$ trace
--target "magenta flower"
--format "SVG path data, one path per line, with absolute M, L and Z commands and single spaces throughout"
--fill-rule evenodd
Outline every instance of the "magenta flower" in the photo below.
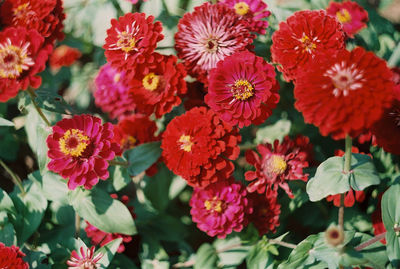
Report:
M 90 249 L 88 248 L 84 249 L 84 247 L 80 247 L 80 251 L 81 257 L 74 249 L 71 254 L 70 260 L 67 261 L 68 269 L 95 269 L 99 267 L 98 261 L 103 257 L 103 253 L 99 253 L 95 255 L 94 256 L 95 248 L 93 245 Z

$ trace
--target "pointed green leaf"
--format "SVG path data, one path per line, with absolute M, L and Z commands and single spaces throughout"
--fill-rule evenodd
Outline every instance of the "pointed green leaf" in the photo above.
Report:
M 14 123 L 1 117 L 0 118 L 0 126 L 14 126 Z
M 130 175 L 134 176 L 139 174 L 144 171 L 157 161 L 157 160 L 161 155 L 161 147 L 160 149 L 161 142 L 151 142 L 149 143 L 142 144 L 132 149 L 125 152 L 124 155 L 127 160 L 128 160 L 129 164 L 128 171 Z

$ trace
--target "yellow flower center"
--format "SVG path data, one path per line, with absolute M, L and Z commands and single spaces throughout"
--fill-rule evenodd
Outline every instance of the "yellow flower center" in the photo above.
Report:
M 346 23 L 350 22 L 352 18 L 350 14 L 347 9 L 341 9 L 340 11 L 336 12 L 336 17 L 339 22 L 343 24 Z
M 218 198 L 214 196 L 211 200 L 206 200 L 204 203 L 204 207 L 209 211 L 221 213 L 223 210 L 223 204 L 221 200 L 218 200 Z
M 120 81 L 121 75 L 120 73 L 116 73 L 113 78 L 114 83 L 118 83 Z
M 119 33 L 118 37 L 117 46 L 118 47 L 126 53 L 128 53 L 134 49 L 136 45 L 136 40 L 132 34 L 126 31 L 122 31 L 124 32 Z
M 78 129 L 70 129 L 65 132 L 62 138 L 60 138 L 59 143 L 60 148 L 61 152 L 67 155 L 74 157 L 78 157 L 82 156 L 83 153 L 89 144 L 89 138 L 85 135 L 84 135 L 82 131 Z
M 183 134 L 180 138 L 179 140 L 180 146 L 181 149 L 187 152 L 190 152 L 193 145 L 193 142 L 191 140 L 191 136 L 189 135 L 185 135 Z
M 158 86 L 160 81 L 160 77 L 157 75 L 153 73 L 149 73 L 144 77 L 142 81 L 143 87 L 147 90 L 152 91 L 156 90 Z
M 236 14 L 241 15 L 239 16 L 243 16 L 246 15 L 249 11 L 249 5 L 247 3 L 243 2 L 239 2 L 235 4 L 234 7 Z
M 307 52 L 310 53 L 314 50 L 316 49 L 316 44 L 312 42 L 312 41 L 307 35 L 303 34 L 302 38 L 300 40 L 303 45 L 303 52 Z
M 19 5 L 18 7 L 13 9 L 14 18 L 17 19 L 22 19 L 22 18 L 27 16 L 30 13 L 32 13 L 32 12 L 29 6 L 29 3 L 30 2 Z
M 130 149 L 134 148 L 135 145 L 137 141 L 133 136 L 129 136 L 122 138 L 120 142 L 121 146 L 125 149 Z
M 272 174 L 278 175 L 282 174 L 286 171 L 287 167 L 287 164 L 285 160 L 282 156 L 278 155 L 273 155 L 269 157 L 266 162 L 266 166 L 269 173 L 274 173 Z
M 30 44 L 29 42 L 25 43 L 22 47 L 12 45 L 10 39 L 7 39 L 6 43 L 0 44 L 0 78 L 7 78 L 14 79 L 18 77 L 24 70 L 28 70 L 30 66 L 34 65 L 33 59 L 29 57 L 28 52 L 28 48 Z
M 231 91 L 234 97 L 239 100 L 246 100 L 254 95 L 254 88 L 251 83 L 247 80 L 241 79 L 235 81 L 234 85 L 231 86 Z

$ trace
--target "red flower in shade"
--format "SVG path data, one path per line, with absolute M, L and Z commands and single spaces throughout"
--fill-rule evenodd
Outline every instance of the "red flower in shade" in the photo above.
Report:
M 59 174 L 64 178 L 68 179 L 68 187 L 72 190 L 79 186 L 83 185 L 86 189 L 90 189 L 97 183 L 99 179 L 106 180 L 109 176 L 107 169 L 109 165 L 107 160 L 112 160 L 120 150 L 120 146 L 116 143 L 112 141 L 113 137 L 113 125 L 110 123 L 101 124 L 101 119 L 90 115 L 77 115 L 70 119 L 64 119 L 60 121 L 52 128 L 53 132 L 46 140 L 48 148 L 48 156 L 51 160 L 48 165 L 49 170 Z
M 140 73 L 135 76 L 133 80 L 130 81 L 130 93 L 133 97 L 137 110 L 141 113 L 148 115 L 150 115 L 154 112 L 156 117 L 160 118 L 165 114 L 171 111 L 173 107 L 177 106 L 182 102 L 178 95 L 186 93 L 187 89 L 185 80 L 186 72 L 182 64 L 177 64 L 177 57 L 172 55 L 168 56 L 159 56 L 163 60 L 156 65 L 150 68 L 144 74 Z
M 303 168 L 308 167 L 307 154 L 301 147 L 295 146 L 297 145 L 287 135 L 280 144 L 278 140 L 275 140 L 273 145 L 267 143 L 258 145 L 257 150 L 261 157 L 255 152 L 249 149 L 245 154 L 247 162 L 255 167 L 257 171 L 249 171 L 244 174 L 247 181 L 252 181 L 246 189 L 250 192 L 265 193 L 267 198 L 272 197 L 276 197 L 279 186 L 287 193 L 290 198 L 294 197 L 287 182 L 289 180 L 300 180 L 307 181 L 308 175 L 303 173 Z
M 351 1 L 345 1 L 340 3 L 336 2 L 330 2 L 329 6 L 326 10 L 328 15 L 335 17 L 343 26 L 344 31 L 349 37 L 353 38 L 355 33 L 356 34 L 368 25 L 365 24 L 368 22 L 368 15 L 367 11 L 355 2 Z
M 396 85 L 394 92 L 394 100 L 390 108 L 386 109 L 382 117 L 375 123 L 371 129 L 372 133 L 376 139 L 376 143 L 380 146 L 386 151 L 395 154 L 400 155 L 400 142 L 399 138 L 400 132 L 400 68 L 395 68 L 391 70 L 394 72 L 394 81 Z
M 154 17 L 149 15 L 146 19 L 145 13 L 129 13 L 122 16 L 117 20 L 112 18 L 111 23 L 112 27 L 107 30 L 107 36 L 104 47 L 107 60 L 112 66 L 120 71 L 129 71 L 129 76 L 139 72 L 134 68 L 138 64 L 143 64 L 146 62 L 151 62 L 155 60 L 154 57 L 150 57 L 156 47 L 157 42 L 163 39 L 162 30 L 162 23 L 157 21 L 153 23 Z
M 249 193 L 247 197 L 249 201 L 249 203 L 253 208 L 253 212 L 249 216 L 249 221 L 252 222 L 258 231 L 260 236 L 261 236 L 269 232 L 275 233 L 277 228 L 280 224 L 279 220 L 279 216 L 281 212 L 280 208 L 281 208 L 280 204 L 277 202 L 277 198 L 273 196 L 266 197 L 265 195 L 261 195 L 257 193 Z
M 260 34 L 266 34 L 266 28 L 268 27 L 268 23 L 265 19 L 270 16 L 271 12 L 267 10 L 267 5 L 261 0 L 222 0 L 221 2 L 225 4 L 234 9 L 236 13 L 248 22 L 250 31 L 259 33 Z
M 51 46 L 43 47 L 43 39 L 36 30 L 30 30 L 20 27 L 16 28 L 10 26 L 0 33 L 0 101 L 4 102 L 17 95 L 19 89 L 26 89 L 29 85 L 35 88 L 39 87 L 41 83 L 41 77 L 35 75 L 45 69 L 45 63 L 48 57 Z
M 347 134 L 353 137 L 357 136 L 373 125 L 382 115 L 384 110 L 390 106 L 393 96 L 393 87 L 392 74 L 384 60 L 380 59 L 371 52 L 367 52 L 362 48 L 358 47 L 352 51 L 343 50 L 334 57 L 321 56 L 316 58 L 298 78 L 295 84 L 294 94 L 296 99 L 295 107 L 303 114 L 305 122 L 314 124 L 319 128 L 322 135 L 331 134 L 334 139 L 342 139 Z
M 0 242 L 0 268 L 11 269 L 28 269 L 29 267 L 28 263 L 22 260 L 22 258 L 26 255 L 20 251 L 18 247 L 14 246 L 8 247 L 4 245 L 4 244 Z
M 267 63 L 261 58 L 252 53 L 247 51 L 239 52 L 227 57 L 218 63 L 216 68 L 210 71 L 208 93 L 205 97 L 206 103 L 225 121 L 233 125 L 237 125 L 241 128 L 252 124 L 262 124 L 272 113 L 272 109 L 275 108 L 279 100 L 279 96 L 277 92 L 280 86 L 275 79 L 275 74 L 273 66 Z
M 278 30 L 274 32 L 272 39 L 273 43 L 271 47 L 272 61 L 281 65 L 276 68 L 282 72 L 287 81 L 296 79 L 297 72 L 304 69 L 304 67 L 316 54 L 329 55 L 335 54 L 339 50 L 344 48 L 344 35 L 340 23 L 334 18 L 327 15 L 325 11 L 311 11 L 307 10 L 296 12 L 288 18 L 286 22 L 280 22 Z
M 187 181 L 190 186 L 203 188 L 211 183 L 228 178 L 232 173 L 234 169 L 233 163 L 228 160 L 233 160 L 237 158 L 240 152 L 239 148 L 237 144 L 241 142 L 241 137 L 236 129 L 225 123 L 213 112 L 203 107 L 198 108 L 194 108 L 182 115 L 174 118 L 168 125 L 162 137 L 162 143 L 161 147 L 163 151 L 162 155 L 167 166 L 171 170 L 176 174 L 181 176 Z
M 72 251 L 70 259 L 66 262 L 68 266 L 68 269 L 94 269 L 98 268 L 101 264 L 97 264 L 102 257 L 103 257 L 103 253 L 98 253 L 97 255 L 93 255 L 95 254 L 95 248 L 93 245 L 90 249 L 88 248 L 81 247 L 80 250 L 80 255 L 74 250 Z
M 365 199 L 365 195 L 364 191 L 355 191 L 353 189 L 350 189 L 349 191 L 345 193 L 344 206 L 347 207 L 351 207 L 354 205 L 355 201 L 359 202 L 363 202 Z M 333 203 L 336 207 L 340 207 L 340 204 L 341 194 L 337 194 L 335 195 L 330 195 L 326 197 L 327 201 L 329 202 L 333 201 Z M 355 196 L 354 193 L 354 192 L 355 192 Z
M 224 180 L 208 185 L 205 189 L 195 188 L 189 203 L 191 207 L 190 213 L 191 213 L 193 222 L 197 223 L 197 227 L 212 237 L 225 238 L 226 236 L 234 231 L 239 232 L 248 224 L 248 219 L 247 215 L 251 213 L 252 209 L 249 205 L 246 195 L 247 194 L 245 186 L 238 182 L 234 182 L 234 178 L 229 178 L 228 180 Z
M 383 223 L 382 218 L 381 203 L 382 197 L 384 193 L 380 193 L 378 197 L 378 202 L 377 206 L 375 210 L 372 214 L 372 222 L 374 235 L 376 236 L 383 233 L 386 233 L 386 229 Z M 384 244 L 386 244 L 386 239 L 384 238 L 381 240 L 380 241 Z
M 254 36 L 249 33 L 248 27 L 248 23 L 237 15 L 234 10 L 221 3 L 213 4 L 207 2 L 200 6 L 194 8 L 194 12 L 185 14 L 178 24 L 178 31 L 175 35 L 175 47 L 178 57 L 183 60 L 186 67 L 190 75 L 196 77 L 204 83 L 206 83 L 208 73 L 211 69 L 216 67 L 217 62 L 238 51 L 244 50 L 247 46 L 253 42 Z
M 128 235 L 116 233 L 109 233 L 102 231 L 88 222 L 86 221 L 87 226 L 85 227 L 85 231 L 87 235 L 91 240 L 91 244 L 103 246 L 112 241 L 115 239 L 122 238 L 122 241 L 117 251 L 119 253 L 125 252 L 125 248 L 124 243 L 128 243 L 132 241 L 132 237 Z M 126 206 L 129 202 L 129 197 L 125 195 L 121 196 L 121 200 Z M 135 218 L 135 214 L 133 212 L 133 207 L 131 206 L 127 206 L 130 211 L 133 217 Z M 118 197 L 115 193 L 110 196 L 114 199 L 118 199 Z
M 0 14 L 1 12 L 1 21 L 4 26 L 21 26 L 28 29 L 34 29 L 38 31 L 41 36 L 45 38 L 45 44 L 53 44 L 56 39 L 61 40 L 64 38 L 63 29 L 63 21 L 65 18 L 65 14 L 63 13 L 62 0 L 5 0 L 1 7 Z
M 132 114 L 135 110 L 133 96 L 129 94 L 129 88 L 126 77 L 125 72 L 119 72 L 115 69 L 110 66 L 110 64 L 105 64 L 100 70 L 98 74 L 95 79 L 95 89 L 94 94 L 95 102 L 96 106 L 100 107 L 104 112 L 108 112 L 111 119 L 120 118 Z
M 64 45 L 61 45 L 54 50 L 50 57 L 49 63 L 52 70 L 57 70 L 64 66 L 71 66 L 77 59 L 81 57 L 81 52 L 77 49 Z
M 186 97 L 188 98 L 184 101 L 184 107 L 186 111 L 190 110 L 194 107 L 198 107 L 202 106 L 207 107 L 206 103 L 204 101 L 204 97 L 206 93 L 206 91 L 204 87 L 204 84 L 198 81 L 193 81 L 195 82 L 188 82 L 187 85 L 187 94 L 186 94 L 181 98 Z

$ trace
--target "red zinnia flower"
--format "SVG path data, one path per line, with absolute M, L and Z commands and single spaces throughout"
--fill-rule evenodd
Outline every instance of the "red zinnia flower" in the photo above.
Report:
M 327 15 L 325 11 L 312 11 L 306 10 L 296 12 L 288 18 L 286 22 L 281 22 L 278 29 L 272 36 L 273 43 L 271 47 L 272 61 L 280 64 L 277 69 L 282 72 L 287 81 L 296 79 L 296 75 L 299 70 L 303 70 L 305 65 L 317 54 L 331 55 L 344 48 L 344 34 L 340 23 L 334 18 Z
M 29 267 L 28 263 L 21 259 L 26 255 L 20 251 L 18 247 L 14 246 L 8 247 L 4 245 L 4 244 L 0 242 L 0 268 L 11 269 L 28 269 Z
M 264 19 L 270 16 L 271 12 L 267 10 L 267 5 L 261 0 L 222 0 L 221 2 L 225 4 L 234 9 L 237 14 L 246 20 L 249 24 L 249 31 L 256 32 L 260 34 L 266 34 L 266 29 L 268 26 L 268 22 Z
M 61 45 L 54 50 L 50 57 L 49 63 L 52 70 L 56 71 L 57 70 L 64 66 L 71 66 L 77 59 L 81 57 L 81 53 L 78 49 L 72 48 L 66 45 Z
M 365 200 L 365 195 L 364 191 L 355 191 L 353 189 L 350 189 L 349 191 L 345 193 L 344 204 L 345 207 L 352 207 L 356 201 L 361 203 L 362 202 Z M 341 194 L 338 194 L 334 195 L 330 195 L 326 197 L 327 201 L 329 202 L 333 201 L 333 203 L 336 207 L 340 207 Z M 355 192 L 355 196 L 354 193 L 354 192 Z
M 100 107 L 104 112 L 108 112 L 111 119 L 120 118 L 132 114 L 135 110 L 133 96 L 129 94 L 129 88 L 125 72 L 119 72 L 115 69 L 110 66 L 110 64 L 105 64 L 100 70 L 95 80 L 95 89 L 94 94 L 95 102 L 96 106 Z
M 252 222 L 258 231 L 260 236 L 270 232 L 276 233 L 276 228 L 280 225 L 279 218 L 281 211 L 280 209 L 281 207 L 277 200 L 277 198 L 273 196 L 266 197 L 265 195 L 261 195 L 257 193 L 249 193 L 247 197 L 249 200 L 249 204 L 253 207 L 253 211 L 249 217 L 249 221 Z
M 168 56 L 163 56 L 159 57 L 162 61 L 158 62 L 155 66 L 148 68 L 146 72 L 137 74 L 130 82 L 130 94 L 133 96 L 136 107 L 138 111 L 147 115 L 151 115 L 154 111 L 156 117 L 160 118 L 165 114 L 171 111 L 173 107 L 178 106 L 181 102 L 181 98 L 177 95 L 186 93 L 187 89 L 185 80 L 186 72 L 183 65 L 177 62 L 177 57 L 172 55 Z
M 62 0 L 5 0 L 1 7 L 1 22 L 6 26 L 21 26 L 28 29 L 34 29 L 38 31 L 41 36 L 45 38 L 45 44 L 53 44 L 56 39 L 61 40 L 64 38 L 63 29 L 63 21 L 65 18 L 65 14 L 63 13 Z
M 212 237 L 225 238 L 226 236 L 234 231 L 239 232 L 248 224 L 248 219 L 247 215 L 251 213 L 252 209 L 249 205 L 246 195 L 247 194 L 245 186 L 238 182 L 234 182 L 234 178 L 229 178 L 228 180 L 224 180 L 208 185 L 205 189 L 195 188 L 190 201 L 192 220 L 196 223 L 198 228 Z
M 72 190 L 79 186 L 83 185 L 86 189 L 90 189 L 97 183 L 99 179 L 106 180 L 109 176 L 107 169 L 109 165 L 107 160 L 112 160 L 120 150 L 119 145 L 112 141 L 113 137 L 113 125 L 110 123 L 101 124 L 101 119 L 90 115 L 77 115 L 70 119 L 64 119 L 58 122 L 53 128 L 53 133 L 49 135 L 46 141 L 49 149 L 48 156 L 51 160 L 48 165 L 49 170 L 59 174 L 64 178 L 68 180 L 68 187 Z
M 255 36 L 250 34 L 248 28 L 248 23 L 237 15 L 234 10 L 221 3 L 213 4 L 207 2 L 200 6 L 194 8 L 194 12 L 185 14 L 178 24 L 178 31 L 175 35 L 175 47 L 178 57 L 183 60 L 189 74 L 196 77 L 204 83 L 206 83 L 208 73 L 211 69 L 216 67 L 217 62 L 234 53 L 245 49 L 248 45 L 252 43 Z
M 262 124 L 272 113 L 272 109 L 275 108 L 279 100 L 279 96 L 277 92 L 280 86 L 275 79 L 275 74 L 273 66 L 267 63 L 261 58 L 252 53 L 247 51 L 239 52 L 227 57 L 218 63 L 216 68 L 210 71 L 208 93 L 205 97 L 206 103 L 225 121 L 233 125 L 237 125 L 241 128 L 253 124 Z
M 211 183 L 228 178 L 232 173 L 234 169 L 233 163 L 228 160 L 233 160 L 237 158 L 240 152 L 238 145 L 242 139 L 237 130 L 224 122 L 213 112 L 203 107 L 199 108 L 194 108 L 182 115 L 174 118 L 168 125 L 162 137 L 162 143 L 161 147 L 163 151 L 162 155 L 168 168 L 176 174 L 181 176 L 187 181 L 190 186 L 203 188 Z
M 374 235 L 376 236 L 378 235 L 386 232 L 386 229 L 383 223 L 382 219 L 381 202 L 384 192 L 383 192 L 378 195 L 378 201 L 377 206 L 375 210 L 372 214 L 372 223 Z M 380 241 L 384 244 L 386 244 L 386 239 L 384 238 L 381 240 Z
M 349 37 L 353 38 L 355 33 L 356 34 L 368 25 L 365 24 L 368 22 L 368 15 L 367 11 L 355 2 L 351 1 L 345 1 L 340 3 L 336 2 L 330 2 L 329 6 L 326 10 L 328 15 L 335 17 L 343 26 L 344 31 Z
M 296 146 L 296 144 L 287 135 L 280 144 L 278 140 L 275 140 L 273 145 L 268 143 L 258 145 L 257 150 L 261 157 L 255 152 L 249 149 L 245 154 L 247 162 L 255 167 L 257 171 L 249 171 L 245 173 L 245 180 L 252 181 L 247 187 L 248 192 L 252 192 L 265 193 L 267 198 L 272 197 L 276 197 L 279 186 L 287 193 L 290 198 L 294 197 L 287 182 L 289 180 L 300 180 L 307 181 L 308 175 L 303 173 L 303 168 L 308 167 L 307 154 L 301 147 Z
M 359 46 L 352 51 L 343 50 L 334 57 L 321 56 L 316 58 L 298 78 L 295 84 L 294 94 L 296 99 L 295 107 L 303 114 L 305 122 L 314 124 L 319 128 L 322 135 L 331 134 L 334 139 L 342 139 L 347 134 L 353 137 L 357 136 L 369 128 L 382 116 L 384 109 L 389 107 L 393 98 L 393 87 L 392 74 L 385 61 L 377 57 L 371 52 L 367 52 Z
M 15 28 L 10 26 L 0 33 L 0 101 L 4 102 L 17 95 L 19 89 L 26 89 L 29 85 L 35 88 L 39 87 L 41 83 L 41 77 L 35 75 L 44 70 L 51 46 L 43 47 L 43 39 L 36 30 L 29 30 L 21 27 Z
M 98 253 L 97 255 L 93 255 L 95 254 L 95 248 L 93 245 L 90 249 L 88 248 L 84 249 L 84 247 L 80 247 L 80 255 L 74 250 L 72 251 L 70 259 L 66 262 L 68 266 L 68 269 L 94 269 L 99 267 L 98 261 L 103 257 L 103 253 Z
M 134 67 L 138 64 L 143 64 L 146 62 L 151 62 L 155 60 L 151 55 L 156 47 L 157 42 L 163 39 L 162 30 L 162 24 L 158 21 L 153 23 L 154 17 L 149 15 L 146 19 L 146 14 L 142 13 L 128 13 L 118 19 L 111 19 L 111 27 L 107 31 L 107 36 L 104 47 L 107 60 L 112 66 L 120 71 L 129 71 L 129 76 L 133 75 L 137 72 Z

